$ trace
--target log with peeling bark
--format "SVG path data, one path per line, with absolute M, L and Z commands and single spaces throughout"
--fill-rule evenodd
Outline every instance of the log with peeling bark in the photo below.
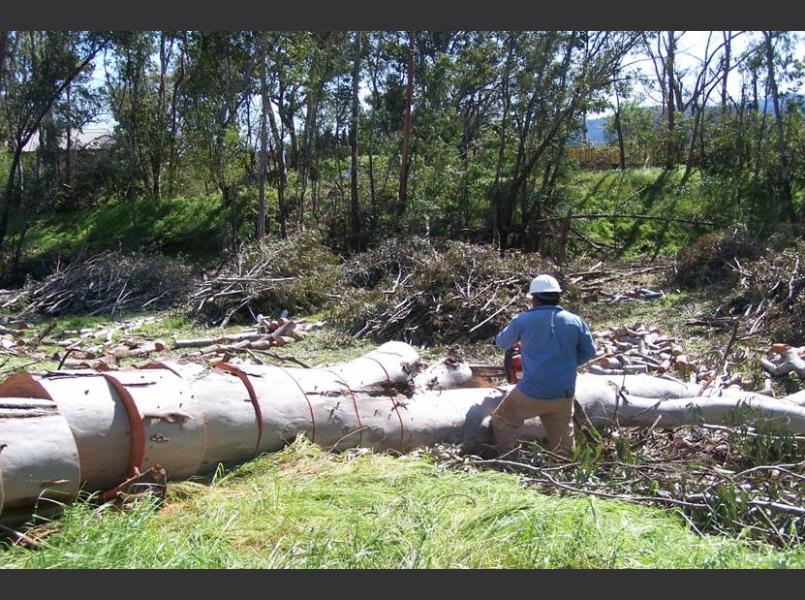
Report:
M 480 385 L 478 372 L 455 357 L 448 357 L 416 376 L 419 357 L 410 345 L 392 341 L 355 360 L 329 367 L 298 368 L 218 362 L 213 364 L 152 362 L 140 369 L 99 372 L 93 370 L 17 373 L 0 385 L 0 523 L 11 524 L 23 521 L 35 510 L 46 513 L 75 498 L 79 490 L 106 492 L 150 469 L 164 468 L 170 480 L 182 479 L 250 459 L 260 453 L 278 450 L 302 434 L 325 448 L 339 450 L 356 447 L 403 452 L 440 443 L 454 443 L 473 453 L 493 442 L 488 418 L 510 386 Z M 794 433 L 805 433 L 805 404 L 798 395 L 780 399 L 733 390 L 712 392 L 700 385 L 642 375 L 607 376 L 584 374 L 578 377 L 577 400 L 595 426 L 609 423 L 669 427 L 698 422 L 724 424 L 735 407 L 745 403 L 776 419 Z M 542 438 L 540 419 L 531 419 L 518 434 L 522 440 Z

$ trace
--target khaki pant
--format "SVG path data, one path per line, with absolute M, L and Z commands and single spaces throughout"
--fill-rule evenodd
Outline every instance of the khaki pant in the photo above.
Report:
M 565 455 L 570 455 L 575 448 L 573 418 L 574 397 L 551 400 L 542 400 L 529 397 L 515 387 L 503 399 L 491 416 L 491 423 L 496 447 L 500 454 L 511 451 L 517 444 L 516 434 L 526 420 L 539 416 L 545 429 L 549 449 Z

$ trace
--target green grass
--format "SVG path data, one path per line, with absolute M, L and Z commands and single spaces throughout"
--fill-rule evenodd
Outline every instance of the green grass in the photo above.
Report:
M 28 232 L 24 249 L 23 270 L 35 273 L 46 272 L 51 261 L 60 256 L 70 256 L 83 249 L 92 252 L 108 249 L 132 249 L 152 245 L 171 255 L 180 254 L 205 264 L 215 261 L 221 251 L 228 224 L 219 195 L 138 200 L 135 220 L 126 202 L 113 199 L 91 208 L 43 215 Z M 577 171 L 558 192 L 557 214 L 565 214 L 570 207 L 575 214 L 590 213 L 635 213 L 659 216 L 697 217 L 709 193 L 697 172 L 692 175 L 685 186 L 679 186 L 683 170 L 667 171 L 658 168 L 638 169 L 627 170 Z M 607 218 L 589 221 L 574 221 L 574 227 L 587 236 L 604 244 L 614 243 L 622 249 L 622 257 L 629 258 L 652 252 L 659 246 L 661 255 L 676 252 L 707 229 L 675 224 L 618 220 L 615 225 Z M 486 219 L 488 199 L 478 191 L 473 209 L 478 219 Z M 11 224 L 10 237 L 14 236 L 21 223 L 16 221 Z M 244 235 L 250 227 L 249 218 L 244 214 Z M 589 247 L 579 244 L 578 250 L 589 251 Z
M 182 254 L 202 260 L 207 260 L 219 253 L 226 220 L 218 196 L 204 197 L 181 197 L 157 200 L 142 200 L 137 203 L 136 219 L 132 221 L 129 205 L 117 200 L 111 200 L 91 208 L 43 216 L 27 234 L 24 254 L 29 263 L 35 259 L 71 255 L 83 249 L 92 252 L 108 249 L 135 249 L 145 245 L 152 245 L 169 254 Z
M 0 553 L 0 566 L 11 568 L 248 567 L 353 568 L 478 568 L 765 567 L 805 567 L 805 549 L 778 550 L 733 539 L 695 536 L 674 513 L 626 503 L 581 497 L 557 497 L 541 495 L 523 487 L 513 474 L 441 470 L 427 459 L 410 456 L 399 458 L 371 453 L 332 455 L 300 441 L 286 450 L 256 459 L 208 485 L 181 483 L 170 487 L 168 504 L 159 510 L 145 502 L 124 513 L 105 507 L 99 510 L 81 502 L 69 508 L 58 524 L 60 531 L 44 539 L 42 549 L 31 551 L 16 547 Z
M 683 169 L 668 171 L 658 168 L 626 170 L 580 171 L 561 189 L 565 199 L 558 212 L 563 215 L 571 206 L 574 214 L 601 213 L 621 215 L 630 214 L 696 219 L 707 202 L 700 175 L 694 172 L 685 184 L 681 184 Z M 619 219 L 614 223 L 608 219 L 575 221 L 574 227 L 595 241 L 618 246 L 622 257 L 631 258 L 657 253 L 661 255 L 673 254 L 710 229 L 706 227 L 693 227 L 689 225 L 625 219 Z

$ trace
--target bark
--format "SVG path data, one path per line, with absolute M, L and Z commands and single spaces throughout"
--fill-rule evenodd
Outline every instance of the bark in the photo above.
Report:
M 408 31 L 409 43 L 407 63 L 407 77 L 405 107 L 403 129 L 402 152 L 399 186 L 398 203 L 398 216 L 405 215 L 407 203 L 407 190 L 409 171 L 409 142 L 411 126 L 411 108 L 413 92 L 414 64 L 414 48 L 415 32 Z
M 772 33 L 764 30 L 764 46 L 769 90 L 771 94 L 774 112 L 778 151 L 780 164 L 779 171 L 779 179 L 781 188 L 783 207 L 792 223 L 798 219 L 793 201 L 791 186 L 791 176 L 787 145 L 785 139 L 782 113 L 780 108 L 779 95 L 774 66 L 774 49 L 772 43 Z

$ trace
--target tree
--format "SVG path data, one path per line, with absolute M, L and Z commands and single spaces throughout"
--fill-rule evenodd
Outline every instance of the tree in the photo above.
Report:
M 407 70 L 403 132 L 402 133 L 402 155 L 400 169 L 398 203 L 398 215 L 401 216 L 405 214 L 407 203 L 407 191 L 409 171 L 409 142 L 411 130 L 411 119 L 412 103 L 414 80 L 414 44 L 416 32 L 412 31 L 408 31 L 408 39 Z
M 24 33 L 15 31 L 3 37 L 3 50 L 4 58 L 2 62 L 0 88 L 12 156 L 0 206 L 0 252 L 3 251 L 9 224 L 15 206 L 19 206 L 15 186 L 22 164 L 22 153 L 52 108 L 71 82 L 90 66 L 94 58 L 108 43 L 108 35 L 103 32 L 32 32 Z
M 779 182 L 782 205 L 792 222 L 798 220 L 791 190 L 791 171 L 787 145 L 785 137 L 782 111 L 780 105 L 780 97 L 777 83 L 775 59 L 776 55 L 775 41 L 783 37 L 781 32 L 763 31 L 763 49 L 767 72 L 768 89 L 771 96 L 774 113 L 779 165 Z
M 239 161 L 245 148 L 240 130 L 241 112 L 248 103 L 251 86 L 253 61 L 250 60 L 252 44 L 250 32 L 195 32 L 189 37 L 187 52 L 187 82 L 184 88 L 184 106 L 187 134 L 193 148 L 195 161 L 206 167 L 209 178 L 221 192 L 223 205 L 229 216 L 229 243 L 234 250 L 239 244 L 240 215 L 238 193 L 245 177 Z
M 351 115 L 349 138 L 351 150 L 351 169 L 350 173 L 351 185 L 350 220 L 350 247 L 354 250 L 358 250 L 360 246 L 360 235 L 358 181 L 358 134 L 359 112 L 359 92 L 361 49 L 361 32 L 354 32 L 355 42 L 352 76 L 352 92 Z

